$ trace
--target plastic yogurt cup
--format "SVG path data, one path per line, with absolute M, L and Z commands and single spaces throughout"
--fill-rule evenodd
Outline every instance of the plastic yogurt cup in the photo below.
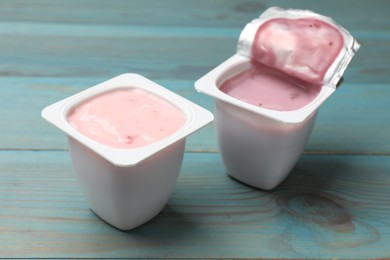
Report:
M 137 74 L 123 74 L 118 76 L 44 108 L 42 112 L 42 117 L 63 131 L 68 135 L 69 149 L 74 169 L 82 191 L 92 210 L 102 219 L 116 228 L 123 230 L 133 229 L 149 220 L 159 213 L 167 202 L 173 190 L 180 171 L 185 145 L 185 138 L 189 135 L 212 121 L 214 117 L 210 112 L 157 84 Z
M 330 18 L 305 10 L 285 10 L 274 6 L 265 11 L 259 18 L 252 21 L 241 32 L 237 47 L 237 53 L 194 83 L 196 90 L 211 96 L 215 99 L 215 123 L 219 147 L 228 175 L 241 182 L 254 187 L 267 190 L 275 187 L 285 179 L 301 155 L 311 133 L 319 107 L 336 89 L 348 64 L 360 45 L 349 33 Z

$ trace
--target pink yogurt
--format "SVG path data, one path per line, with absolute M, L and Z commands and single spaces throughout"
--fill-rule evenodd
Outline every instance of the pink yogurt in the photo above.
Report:
M 279 70 L 287 74 L 305 81 L 313 83 L 321 83 L 327 71 L 339 54 L 344 44 L 344 40 L 340 30 L 329 24 L 314 18 L 290 19 L 279 18 L 269 20 L 260 26 L 257 31 L 254 40 L 252 48 L 252 59 L 256 62 L 261 63 Z
M 129 88 L 123 88 L 104 93 L 88 100 L 79 105 L 70 112 L 67 118 L 70 125 L 86 136 L 99 143 L 116 148 L 134 148 L 141 147 L 162 140 L 180 129 L 186 123 L 186 117 L 183 112 L 170 103 L 155 95 L 141 89 Z
M 280 18 L 267 21 L 257 29 L 251 50 L 251 68 L 237 75 L 223 83 L 220 90 L 236 98 L 256 106 L 279 111 L 292 111 L 303 107 L 309 103 L 317 96 L 321 89 L 321 85 L 327 71 L 339 54 L 344 44 L 343 37 L 338 29 L 329 24 L 313 18 L 291 19 Z
M 273 110 L 284 111 L 292 111 L 300 108 L 311 102 L 318 94 L 321 88 L 319 85 L 305 84 L 274 69 L 259 64 L 251 63 L 250 69 L 240 73 L 224 82 L 220 87 L 220 90 L 231 96 L 248 103 L 257 106 Z

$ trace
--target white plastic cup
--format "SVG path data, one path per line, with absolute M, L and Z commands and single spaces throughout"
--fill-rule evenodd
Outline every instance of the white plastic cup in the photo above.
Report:
M 315 99 L 305 106 L 299 109 L 290 111 L 277 111 L 255 106 L 230 96 L 218 89 L 224 82 L 250 67 L 250 59 L 238 54 L 237 53 L 195 82 L 195 87 L 198 91 L 214 97 L 215 103 L 215 123 L 218 143 L 227 174 L 239 181 L 253 187 L 266 190 L 272 189 L 281 183 L 289 174 L 299 158 L 311 134 L 319 106 L 334 92 L 335 88 L 323 87 Z
M 63 131 L 68 135 L 69 148 L 74 170 L 83 193 L 92 210 L 102 219 L 116 228 L 123 230 L 130 230 L 146 222 L 158 214 L 165 206 L 175 186 L 180 170 L 184 153 L 185 137 L 214 120 L 213 115 L 208 111 L 159 85 L 137 74 L 123 74 L 49 106 L 42 110 L 42 117 Z M 95 96 L 119 88 L 128 88 L 126 87 L 142 89 L 156 95 L 174 105 L 186 115 L 187 121 L 178 131 L 160 141 L 139 148 L 129 149 L 112 148 L 94 141 L 80 133 L 68 123 L 67 116 L 72 109 L 82 102 Z
M 276 7 L 270 7 L 261 15 L 247 24 L 241 32 L 237 46 L 237 53 L 201 78 L 195 84 L 195 88 L 199 91 L 215 98 L 215 123 L 220 149 L 227 172 L 232 177 L 248 185 L 262 189 L 269 190 L 281 183 L 292 169 L 303 150 L 311 133 L 319 107 L 336 89 L 346 68 L 360 45 L 347 30 L 336 23 L 330 18 L 307 10 L 283 9 Z M 275 69 L 289 77 L 295 76 L 302 80 L 320 85 L 321 89 L 318 95 L 310 102 L 301 108 L 290 111 L 278 111 L 252 105 L 225 94 L 219 89 L 224 82 L 251 67 L 251 62 L 258 62 L 271 68 Z M 292 24 L 301 19 L 307 19 L 306 24 L 310 21 L 309 28 L 314 26 L 310 23 L 316 20 L 330 28 L 331 33 L 324 29 L 302 30 L 302 35 L 295 30 L 289 30 L 289 26 L 277 25 L 271 29 L 265 29 L 268 22 L 286 19 Z M 312 70 L 310 60 L 320 63 L 323 61 L 330 64 L 325 67 Z M 342 45 L 338 51 L 329 53 L 330 48 L 333 44 L 333 40 Z M 303 42 L 312 38 L 314 33 L 318 36 L 312 45 L 302 46 Z M 305 77 L 307 73 L 311 73 L 310 77 Z M 332 34 L 334 38 L 328 39 Z M 259 32 L 262 37 L 257 37 Z
M 223 160 L 228 174 L 235 179 L 241 182 L 254 187 L 266 190 L 272 189 L 283 181 L 287 176 L 299 158 L 304 149 L 313 127 L 317 113 L 313 113 L 308 119 L 301 123 L 288 124 L 272 120 L 265 117 L 216 99 L 215 104 L 215 123 L 218 141 Z

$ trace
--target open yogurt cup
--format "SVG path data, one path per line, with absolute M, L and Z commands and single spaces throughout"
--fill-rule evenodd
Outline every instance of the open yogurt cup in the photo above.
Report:
M 102 219 L 116 228 L 123 230 L 133 229 L 151 219 L 161 211 L 167 202 L 173 190 L 180 171 L 185 145 L 185 138 L 189 135 L 212 121 L 214 116 L 208 111 L 159 85 L 137 74 L 123 74 L 44 108 L 42 112 L 42 117 L 63 131 L 68 135 L 69 149 L 74 169 L 82 191 L 92 210 Z M 136 128 L 129 130 L 129 124 L 136 125 L 135 121 L 123 123 L 126 131 L 133 131 L 131 141 L 125 138 L 117 137 L 122 134 L 118 124 L 117 130 L 112 128 L 116 122 L 121 121 L 121 114 L 116 114 L 109 118 L 97 118 L 100 114 L 92 114 L 99 108 L 100 102 L 93 108 L 92 102 L 108 101 L 108 95 L 124 99 L 125 95 L 129 95 L 128 99 L 137 98 L 142 95 L 141 105 L 137 103 L 132 107 L 164 116 L 160 121 L 160 116 L 148 114 L 154 118 L 143 118 L 141 114 L 137 121 L 143 121 L 147 128 Z M 157 132 L 163 131 L 161 122 L 170 121 L 173 111 L 183 118 L 172 120 L 181 120 L 179 124 L 175 124 L 165 136 L 160 136 L 154 140 L 148 129 L 148 123 L 156 121 Z M 105 134 L 106 130 L 116 136 L 119 143 L 111 145 L 102 141 L 93 135 Z M 137 132 L 147 143 L 142 142 L 133 147 L 129 143 L 136 142 Z M 116 101 L 113 107 L 127 109 L 125 105 Z M 81 111 L 80 122 L 72 120 Z M 111 109 L 109 104 L 102 110 L 104 114 Z M 131 111 L 127 110 L 123 119 L 129 121 L 128 115 Z M 164 115 L 161 104 L 169 109 Z M 91 130 L 91 136 L 84 132 L 86 125 L 87 132 Z M 130 147 L 125 147 L 127 141 Z
M 218 141 L 223 161 L 228 175 L 241 182 L 254 187 L 267 190 L 274 188 L 286 178 L 302 153 L 313 128 L 317 112 L 321 104 L 334 93 L 345 69 L 359 45 L 348 32 L 329 18 L 304 10 L 285 10 L 275 7 L 266 10 L 259 18 L 249 23 L 241 33 L 237 48 L 237 53 L 194 83 L 196 90 L 215 98 L 215 122 Z M 320 70 L 314 65 L 321 63 Z M 298 26 L 308 26 L 301 30 Z M 311 39 L 317 40 L 312 45 Z M 322 64 L 325 59 L 327 64 Z

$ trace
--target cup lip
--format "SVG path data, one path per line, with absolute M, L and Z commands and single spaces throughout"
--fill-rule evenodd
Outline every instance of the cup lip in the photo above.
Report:
M 225 81 L 230 78 L 249 67 L 251 59 L 239 54 L 235 54 L 229 58 L 195 82 L 195 89 L 199 92 L 210 96 L 216 99 L 262 116 L 284 123 L 294 124 L 303 122 L 313 113 L 317 110 L 322 103 L 335 91 L 335 88 L 326 85 L 322 86 L 320 92 L 315 99 L 306 105 L 298 109 L 289 111 L 280 111 L 259 107 L 245 102 L 231 96 L 221 91 L 218 86 L 223 76 L 230 70 L 237 70 L 237 73 L 232 73 L 231 77 L 227 77 Z
M 116 166 L 134 166 L 142 161 L 172 144 L 184 138 L 213 121 L 214 117 L 212 113 L 205 109 L 158 84 L 138 74 L 130 73 L 125 73 L 86 89 L 73 95 L 48 106 L 42 110 L 41 115 L 43 118 L 64 132 Z M 158 141 L 142 147 L 126 149 L 110 147 L 93 140 L 76 130 L 67 120 L 67 115 L 70 110 L 82 102 L 100 94 L 114 90 L 128 88 L 141 89 L 149 92 L 174 105 L 186 115 L 187 120 L 183 126 L 174 133 Z

